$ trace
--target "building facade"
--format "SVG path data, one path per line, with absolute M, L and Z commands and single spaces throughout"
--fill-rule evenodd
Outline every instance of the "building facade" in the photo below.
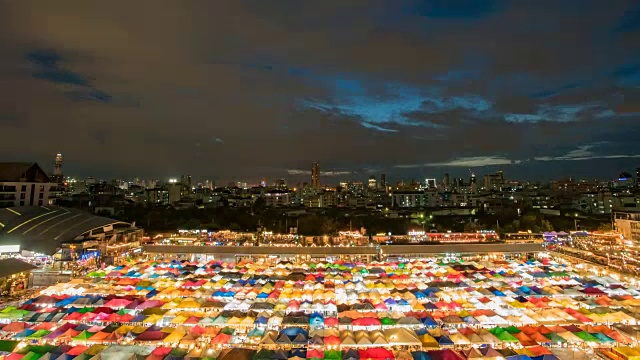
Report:
M 5 207 L 28 206 L 44 206 L 49 205 L 51 187 L 52 188 L 55 184 L 51 182 L 46 173 L 35 163 L 0 163 L 0 208 Z
M 321 187 L 320 174 L 320 168 L 319 163 L 316 162 L 312 164 L 311 172 L 312 182 L 311 181 L 312 188 L 316 189 L 320 189 Z
M 640 209 L 628 209 L 614 210 L 614 214 L 615 230 L 623 235 L 625 239 L 633 242 L 634 247 L 640 247 Z

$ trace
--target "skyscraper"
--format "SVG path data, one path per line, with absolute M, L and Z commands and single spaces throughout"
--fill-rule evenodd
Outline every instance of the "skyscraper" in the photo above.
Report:
M 377 188 L 377 181 L 375 177 L 375 176 L 371 175 L 368 181 L 368 186 L 369 190 L 376 190 Z
M 182 174 L 181 182 L 183 185 L 184 186 L 190 189 L 192 186 L 192 179 L 191 175 L 184 174 L 183 176 Z
M 55 183 L 59 184 L 63 183 L 64 178 L 62 173 L 63 157 L 61 153 L 57 153 L 55 158 L 54 175 L 54 179 L 53 179 Z
M 385 174 L 381 174 L 380 177 L 380 188 L 384 191 L 386 191 L 387 185 L 386 180 L 386 176 Z
M 316 189 L 320 189 L 321 188 L 320 179 L 320 168 L 319 163 L 315 162 L 312 164 L 311 175 L 311 183 L 312 187 Z

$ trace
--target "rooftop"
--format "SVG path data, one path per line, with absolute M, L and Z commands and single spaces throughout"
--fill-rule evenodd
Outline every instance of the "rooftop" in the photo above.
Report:
M 45 172 L 36 163 L 20 162 L 0 162 L 0 182 L 29 182 L 48 183 L 50 180 Z
M 12 258 L 8 258 L 0 260 L 0 278 L 2 278 L 27 271 L 37 269 L 37 267 L 31 264 L 18 259 Z
M 92 230 L 96 233 L 103 233 L 106 226 L 120 226 L 131 227 L 128 223 L 104 217 L 96 216 L 90 213 L 75 209 L 59 207 L 22 206 L 24 207 L 0 208 L 0 245 L 20 245 L 21 250 L 28 250 L 46 254 L 54 254 L 62 243 L 70 242 L 81 236 L 87 236 Z

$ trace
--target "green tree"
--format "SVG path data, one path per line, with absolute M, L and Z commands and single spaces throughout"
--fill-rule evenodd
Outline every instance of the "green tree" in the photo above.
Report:
M 259 214 L 265 211 L 267 207 L 266 206 L 266 199 L 260 195 L 252 205 L 252 211 L 257 214 Z
M 322 218 L 322 223 L 321 227 L 322 231 L 322 235 L 329 235 L 334 234 L 337 230 L 337 226 L 336 221 L 332 218 L 325 216 L 323 217 Z
M 549 231 L 553 231 L 554 229 L 554 228 L 550 221 L 543 219 L 541 222 L 541 227 L 542 231 L 548 232 Z

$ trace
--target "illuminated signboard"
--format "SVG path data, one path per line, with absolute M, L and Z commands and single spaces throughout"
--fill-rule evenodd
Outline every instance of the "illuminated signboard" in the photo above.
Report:
M 100 251 L 91 251 L 85 253 L 80 256 L 80 260 L 84 261 L 89 259 L 92 258 L 96 258 L 100 256 Z
M 0 253 L 16 253 L 20 252 L 20 245 L 0 245 Z

